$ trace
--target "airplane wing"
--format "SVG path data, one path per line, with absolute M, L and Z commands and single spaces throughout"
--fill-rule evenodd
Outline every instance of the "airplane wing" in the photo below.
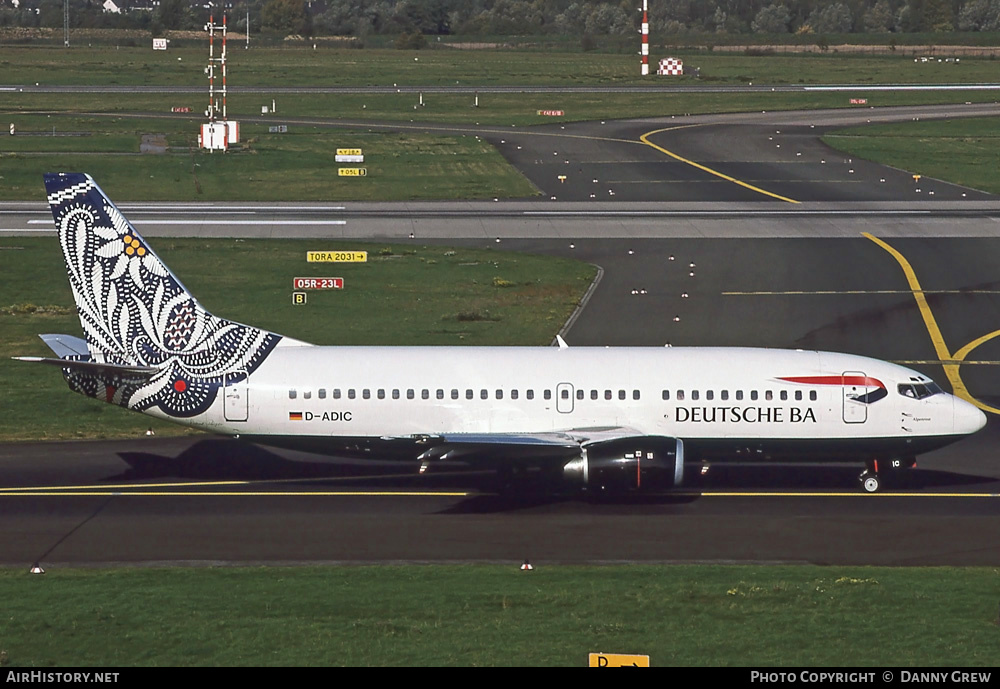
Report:
M 423 462 L 422 471 L 436 461 L 458 461 L 472 467 L 491 469 L 539 470 L 548 475 L 555 472 L 572 482 L 600 490 L 637 490 L 650 487 L 678 486 L 682 483 L 684 468 L 684 441 L 678 438 L 647 435 L 635 429 L 625 427 L 574 428 L 559 432 L 527 434 L 500 433 L 496 434 L 444 434 L 424 437 L 418 441 L 428 447 L 418 458 Z
M 625 427 L 575 428 L 556 432 L 523 434 L 513 433 L 489 433 L 485 434 L 453 433 L 426 436 L 422 442 L 429 447 L 418 457 L 421 461 L 434 460 L 456 460 L 479 466 L 490 466 L 501 463 L 534 466 L 554 465 L 579 455 L 583 447 L 595 443 L 632 437 L 639 438 L 645 435 L 637 430 Z

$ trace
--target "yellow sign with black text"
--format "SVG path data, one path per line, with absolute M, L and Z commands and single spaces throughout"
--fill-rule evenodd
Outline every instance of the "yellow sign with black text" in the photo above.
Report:
M 367 251 L 307 251 L 307 262 L 313 263 L 324 262 L 340 263 L 363 262 L 367 262 Z
M 649 659 L 649 655 L 619 654 L 597 653 L 589 653 L 589 667 L 650 667 Z
M 362 149 L 358 148 L 336 148 L 336 155 L 362 155 Z
M 345 177 L 363 177 L 367 175 L 366 168 L 338 168 L 338 176 Z

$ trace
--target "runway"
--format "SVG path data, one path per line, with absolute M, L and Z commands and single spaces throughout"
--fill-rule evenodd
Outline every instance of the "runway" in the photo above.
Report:
M 993 418 L 984 432 L 923 458 L 892 492 L 871 496 L 857 491 L 855 466 L 799 467 L 714 466 L 705 477 L 689 475 L 688 488 L 678 495 L 629 503 L 563 499 L 509 499 L 479 492 L 477 477 L 399 475 L 398 467 L 356 463 L 332 465 L 223 440 L 142 438 L 124 441 L 0 446 L 0 501 L 5 501 L 0 563 L 95 564 L 360 562 L 622 562 L 808 562 L 841 564 L 1000 565 L 1000 535 L 994 527 L 1000 488 L 997 424 Z M 485 245 L 510 250 L 569 255 L 601 265 L 605 274 L 586 307 L 565 334 L 570 345 L 742 345 L 832 349 L 903 362 L 945 383 L 941 361 L 953 361 L 970 392 L 984 404 L 998 406 L 998 271 L 1000 206 L 994 198 L 942 183 L 918 200 L 907 172 L 857 164 L 862 185 L 846 176 L 817 181 L 814 167 L 773 161 L 767 175 L 748 164 L 722 164 L 707 154 L 725 152 L 724 140 L 657 140 L 657 145 L 758 187 L 773 179 L 766 190 L 783 197 L 799 189 L 797 204 L 752 191 L 672 159 L 624 165 L 602 162 L 604 142 L 591 151 L 591 139 L 570 153 L 587 170 L 648 172 L 655 181 L 684 168 L 691 179 L 668 188 L 689 188 L 693 200 L 648 202 L 641 208 L 567 200 L 486 204 L 398 204 L 381 214 L 378 207 L 232 209 L 166 208 L 135 214 L 136 226 L 150 237 L 171 233 L 370 238 Z M 519 163 L 538 184 L 550 176 L 541 143 Z M 0 217 L 5 229 L 42 216 L 34 208 L 8 208 Z M 257 211 L 266 213 L 271 225 L 203 222 Z M 761 147 L 728 121 L 724 139 Z M 277 224 L 299 219 L 345 220 L 343 225 Z M 821 155 L 810 134 L 799 132 L 803 151 Z M 663 123 L 617 123 L 615 127 L 654 130 Z M 662 156 L 654 147 L 629 142 L 620 147 Z M 919 306 L 909 274 L 917 278 L 928 307 Z M 658 183 L 620 184 L 621 189 L 663 189 Z M 706 189 L 727 190 L 712 201 L 701 197 Z M 927 309 L 938 326 L 937 341 L 927 326 Z M 190 219 L 182 226 L 144 220 Z M 801 172 L 810 184 L 792 182 Z

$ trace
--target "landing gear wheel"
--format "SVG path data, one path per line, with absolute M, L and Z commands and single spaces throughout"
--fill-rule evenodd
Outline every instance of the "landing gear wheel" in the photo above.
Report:
M 881 487 L 881 481 L 878 475 L 868 471 L 864 471 L 860 477 L 863 490 L 867 493 L 875 493 L 879 491 Z

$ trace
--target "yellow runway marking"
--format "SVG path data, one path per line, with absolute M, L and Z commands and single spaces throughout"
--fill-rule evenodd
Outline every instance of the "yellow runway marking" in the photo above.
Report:
M 926 498 L 935 497 L 966 498 L 971 497 L 994 498 L 1000 497 L 1000 494 L 992 493 L 905 493 L 885 492 L 873 494 L 861 492 L 734 492 L 720 491 L 694 494 L 703 497 L 861 497 L 865 498 L 876 497 L 915 497 Z
M 789 290 L 785 291 L 738 291 L 722 292 L 722 296 L 800 296 L 835 295 L 839 296 L 846 295 L 877 295 L 912 294 L 912 290 L 818 290 L 814 291 L 796 290 Z M 960 295 L 983 294 L 1000 294 L 1000 290 L 922 290 L 922 294 L 931 294 L 935 295 L 942 294 Z
M 37 488 L 33 489 L 0 489 L 0 497 L 219 497 L 468 497 L 481 494 L 469 492 L 418 491 L 184 491 L 114 490 L 57 490 Z M 758 498 L 775 497 L 857 497 L 966 498 L 970 497 L 989 498 L 999 498 L 1000 494 L 992 493 L 886 493 L 869 494 L 857 491 L 845 492 L 760 492 L 738 491 L 709 491 L 705 492 L 680 492 L 664 495 L 678 497 L 754 497 Z
M 202 486 L 231 486 L 250 485 L 252 481 L 217 481 L 213 482 L 195 482 L 161 483 L 119 484 L 86 485 L 78 486 L 45 486 L 23 487 L 6 487 L 0 488 L 0 493 L 14 493 L 26 491 L 69 491 L 92 490 L 103 490 L 141 488 L 197 487 Z
M 658 133 L 702 125 L 681 125 L 648 132 L 640 136 L 640 140 L 647 145 L 677 160 L 720 178 L 756 192 L 779 200 L 795 204 L 800 202 L 768 191 L 752 185 L 698 163 L 682 157 L 650 141 L 648 137 Z
M 913 268 L 903 255 L 887 243 L 865 231 L 862 235 L 882 248 L 894 258 L 900 266 L 908 283 L 938 358 L 943 362 L 955 362 L 942 364 L 945 374 L 951 385 L 955 395 L 970 402 L 986 412 L 1000 415 L 1000 410 L 985 404 L 974 398 L 965 386 L 960 374 L 960 365 L 973 350 L 982 344 L 1000 335 L 1000 330 L 989 333 L 973 341 L 951 354 L 944 340 L 943 335 L 930 308 L 925 295 L 930 293 L 923 290 Z
M 376 491 L 169 491 L 127 490 L 69 490 L 51 491 L 47 489 L 36 489 L 12 491 L 5 488 L 0 497 L 75 497 L 79 496 L 122 497 L 130 496 L 151 497 L 222 497 L 277 496 L 370 497 L 465 497 L 472 494 L 467 492 Z

